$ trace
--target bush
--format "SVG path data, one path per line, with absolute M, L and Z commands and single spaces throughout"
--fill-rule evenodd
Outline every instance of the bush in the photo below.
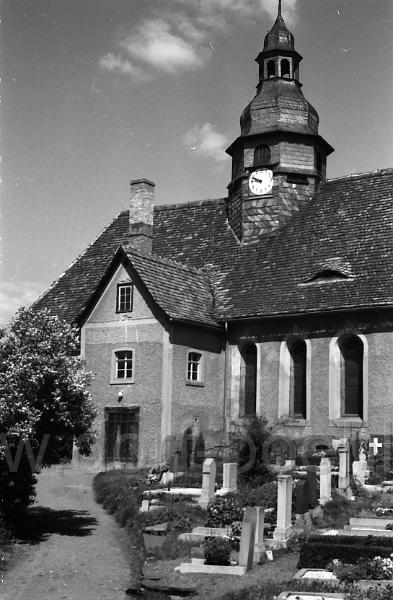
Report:
M 267 424 L 267 420 L 262 417 L 255 417 L 250 422 L 245 431 L 244 437 L 240 444 L 238 464 L 239 468 L 239 478 L 241 482 L 250 484 L 255 487 L 270 481 L 274 478 L 267 465 L 264 464 L 263 450 L 270 435 L 271 430 Z
M 360 541 L 358 537 L 352 536 L 333 536 L 313 535 L 301 546 L 299 559 L 298 568 L 324 568 L 335 559 L 337 559 L 344 563 L 349 555 L 354 563 L 360 559 L 371 559 L 376 556 L 389 557 L 393 550 L 393 540 L 390 538 L 371 536 L 364 537 Z
M 212 565 L 221 565 L 228 566 L 230 563 L 231 545 L 228 540 L 220 538 L 206 538 L 204 544 L 204 550 L 205 564 Z
M 393 596 L 393 586 L 387 584 L 387 586 L 375 588 L 370 588 L 366 590 L 362 590 L 355 586 L 354 585 L 353 589 L 348 590 L 345 596 L 345 600 L 391 600 Z
M 349 521 L 350 513 L 351 508 L 350 501 L 338 492 L 336 490 L 332 490 L 332 500 L 326 503 L 323 507 L 323 517 L 325 521 L 329 526 L 333 527 L 342 528 Z
M 225 527 L 231 525 L 233 521 L 243 521 L 244 507 L 238 493 L 234 492 L 235 493 L 230 493 L 223 496 L 217 496 L 208 503 L 207 510 L 207 519 L 205 525 L 208 527 Z

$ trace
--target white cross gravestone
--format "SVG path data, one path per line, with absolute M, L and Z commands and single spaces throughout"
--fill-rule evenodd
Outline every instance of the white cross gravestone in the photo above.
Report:
M 237 490 L 237 463 L 223 463 L 223 483 L 222 492 L 225 493 L 233 492 Z
M 376 437 L 374 437 L 372 442 L 369 443 L 369 448 L 372 448 L 373 450 L 373 456 L 376 456 L 378 453 L 379 448 L 382 448 L 383 444 L 378 442 L 378 438 Z
M 206 458 L 203 464 L 203 473 L 201 495 L 198 503 L 201 507 L 206 508 L 208 503 L 215 495 L 216 466 L 215 460 L 212 458 Z
M 286 547 L 288 541 L 293 529 L 291 521 L 292 511 L 292 476 L 288 475 L 278 475 L 277 478 L 278 487 L 277 492 L 277 522 L 276 527 L 273 533 L 273 541 L 275 547 Z
M 331 460 L 327 457 L 322 457 L 320 464 L 320 495 L 319 502 L 322 506 L 332 499 L 331 492 Z

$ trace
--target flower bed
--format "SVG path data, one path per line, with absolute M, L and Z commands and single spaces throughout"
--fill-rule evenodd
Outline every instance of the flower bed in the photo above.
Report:
M 372 559 L 377 556 L 384 558 L 389 557 L 393 551 L 393 542 L 392 538 L 373 536 L 367 536 L 360 541 L 359 538 L 352 536 L 344 536 L 314 535 L 301 545 L 298 568 L 326 568 L 336 558 L 344 563 L 350 555 L 354 562 L 360 559 Z

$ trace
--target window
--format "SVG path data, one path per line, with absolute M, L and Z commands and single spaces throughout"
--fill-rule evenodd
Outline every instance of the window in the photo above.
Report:
M 341 408 L 342 416 L 354 416 L 363 418 L 363 344 L 360 338 L 354 335 L 350 335 L 340 338 L 338 343 L 340 352 L 340 377 L 341 399 Z
M 125 284 L 119 284 L 117 287 L 117 307 L 116 309 L 118 313 L 125 312 L 131 312 L 133 307 L 133 285 L 129 283 Z
M 306 380 L 307 358 L 307 348 L 304 340 L 297 340 L 289 344 L 290 362 L 290 383 L 289 388 L 290 416 L 298 418 L 306 419 Z
M 315 155 L 315 159 L 316 169 L 319 173 L 322 171 L 322 157 L 320 152 L 316 151 Z
M 368 422 L 368 341 L 366 336 L 348 332 L 341 336 L 332 338 L 329 345 L 329 419 L 332 425 L 348 426 L 349 421 L 353 427 L 361 427 Z
M 241 351 L 240 379 L 239 402 L 239 408 L 240 416 L 252 416 L 256 414 L 257 377 L 257 349 L 255 344 L 247 344 Z
M 254 150 L 254 166 L 270 164 L 271 160 L 271 154 L 270 147 L 267 145 L 262 144 L 262 145 L 257 146 Z
M 281 62 L 281 77 L 290 77 L 290 63 L 288 59 L 282 59 Z
M 310 421 L 311 395 L 311 341 L 308 339 L 295 338 L 288 340 L 282 340 L 280 348 L 279 393 L 278 417 L 288 416 L 294 419 L 294 425 L 300 420 Z
M 202 371 L 201 367 L 202 361 L 202 354 L 198 352 L 192 351 L 188 353 L 187 366 L 187 380 L 190 382 L 200 382 L 202 379 Z
M 105 408 L 105 462 L 119 461 L 137 464 L 138 458 L 138 443 L 139 421 L 139 408 L 135 407 L 129 408 Z
M 111 383 L 127 383 L 133 381 L 134 373 L 134 350 L 128 348 L 124 349 L 120 348 L 113 351 L 112 364 L 112 370 Z
M 274 77 L 275 75 L 275 64 L 274 60 L 269 60 L 267 63 L 267 77 Z

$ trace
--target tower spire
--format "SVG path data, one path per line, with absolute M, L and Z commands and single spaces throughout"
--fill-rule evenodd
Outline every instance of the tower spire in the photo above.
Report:
M 282 17 L 282 8 L 281 3 L 282 5 L 282 0 L 278 0 L 278 17 Z

